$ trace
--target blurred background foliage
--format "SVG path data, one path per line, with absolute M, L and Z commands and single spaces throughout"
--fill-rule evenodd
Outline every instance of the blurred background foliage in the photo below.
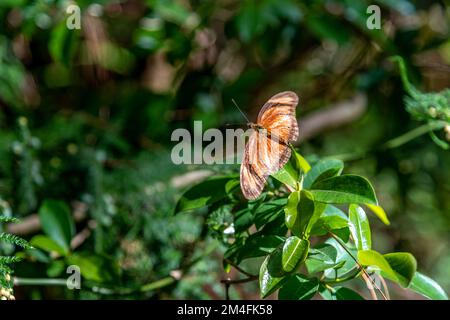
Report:
M 411 82 L 422 92 L 438 92 L 450 86 L 449 1 L 273 0 L 230 0 L 208 1 L 184 0 L 76 0 L 1 0 L 0 5 L 0 194 L 3 214 L 20 218 L 22 222 L 2 227 L 28 240 L 37 249 L 18 252 L 24 259 L 15 265 L 15 296 L 20 299 L 89 298 L 189 298 L 212 299 L 224 297 L 222 259 L 224 247 L 216 238 L 231 218 L 220 214 L 208 219 L 205 215 L 172 214 L 177 196 L 190 185 L 213 172 L 237 172 L 237 166 L 174 165 L 170 160 L 171 134 L 175 128 L 192 128 L 194 120 L 203 120 L 203 128 L 237 126 L 245 120 L 231 103 L 234 98 L 253 120 L 265 100 L 279 91 L 292 90 L 299 94 L 300 151 L 309 158 L 336 157 L 347 160 L 347 171 L 364 175 L 374 182 L 380 201 L 393 223 L 387 227 L 373 220 L 375 249 L 385 252 L 408 251 L 418 258 L 420 270 L 435 279 L 450 292 L 450 155 L 426 134 L 394 148 L 379 150 L 380 145 L 423 124 L 405 111 L 403 87 L 397 66 L 388 57 L 401 55 L 405 60 Z M 71 264 L 80 265 L 82 272 L 82 290 L 69 290 L 65 287 L 66 267 Z M 381 7 L 382 30 L 369 30 L 366 26 L 367 8 L 372 3 Z M 81 29 L 68 30 L 66 7 L 73 3 L 81 7 Z M 231 298 L 258 298 L 256 283 L 233 287 Z M 392 296 L 402 298 L 418 298 L 399 288 Z M 13 254 L 14 247 L 2 245 L 2 254 Z M 439 130 L 435 134 L 444 141 L 450 133 Z

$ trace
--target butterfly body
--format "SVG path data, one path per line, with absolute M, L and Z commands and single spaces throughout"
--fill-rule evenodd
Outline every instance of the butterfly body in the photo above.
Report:
M 248 142 L 245 147 L 243 159 L 240 172 L 240 182 L 242 191 L 246 199 L 256 199 L 261 193 L 269 175 L 274 173 L 280 169 L 289 159 L 291 154 L 291 150 L 289 146 L 290 142 L 297 140 L 299 132 L 295 113 L 295 109 L 298 103 L 298 97 L 294 92 L 286 91 L 275 95 L 266 102 L 259 113 L 256 123 L 247 124 L 254 130 L 250 135 Z

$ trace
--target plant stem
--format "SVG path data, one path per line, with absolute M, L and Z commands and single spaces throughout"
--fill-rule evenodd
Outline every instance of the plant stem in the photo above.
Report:
M 221 283 L 230 285 L 233 284 L 239 284 L 254 281 L 258 279 L 258 276 L 254 275 L 256 276 L 252 276 L 244 279 L 231 280 L 233 279 L 225 279 L 221 280 Z
M 62 286 L 66 286 L 67 284 L 67 280 L 65 279 L 58 278 L 54 279 L 40 278 L 25 278 L 15 277 L 14 280 L 14 285 L 20 286 L 29 285 L 43 285 Z
M 382 145 L 381 149 L 389 149 L 396 148 L 414 139 L 431 131 L 437 130 L 441 129 L 445 127 L 446 123 L 441 121 L 434 122 L 428 123 L 422 125 L 395 138 L 388 141 Z
M 396 148 L 411 141 L 412 140 L 430 132 L 441 129 L 443 129 L 447 124 L 443 121 L 434 121 L 422 125 L 384 143 L 380 147 L 373 149 L 366 149 L 345 154 L 341 154 L 330 156 L 325 157 L 325 159 L 330 159 L 335 158 L 340 159 L 344 161 L 353 161 L 358 160 L 364 158 L 368 154 L 378 151 L 381 151 Z
M 228 259 L 224 259 L 225 262 L 231 265 L 237 270 L 245 275 L 249 277 L 256 277 L 256 275 L 254 275 L 244 270 L 240 267 L 230 260 Z
M 328 232 L 350 256 L 355 262 L 362 271 L 367 278 L 370 279 L 371 282 L 374 287 L 378 290 L 385 300 L 389 300 L 387 298 L 381 290 L 376 284 L 374 280 L 373 280 L 365 269 L 353 255 L 347 247 L 341 241 L 336 235 L 331 232 Z M 368 286 L 369 290 L 371 289 Z

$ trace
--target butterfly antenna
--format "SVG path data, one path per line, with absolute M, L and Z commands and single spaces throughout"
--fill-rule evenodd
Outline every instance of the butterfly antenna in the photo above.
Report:
M 233 98 L 231 99 L 233 103 L 243 116 L 247 121 L 249 124 L 250 122 L 250 121 L 245 114 L 239 107 Z

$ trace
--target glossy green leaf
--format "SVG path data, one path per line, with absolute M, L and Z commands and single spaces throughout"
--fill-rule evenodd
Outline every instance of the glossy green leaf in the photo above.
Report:
M 418 272 L 416 272 L 413 277 L 411 282 L 407 289 L 409 289 L 422 295 L 430 299 L 437 300 L 448 300 L 448 296 L 441 286 L 432 279 Z
M 355 244 L 358 250 L 370 250 L 372 245 L 371 240 L 371 232 L 369 222 L 367 217 L 363 209 L 357 205 L 353 204 L 349 206 L 349 220 L 350 218 L 349 225 L 350 231 L 355 242 Z
M 275 252 L 267 256 L 260 268 L 259 276 L 260 294 L 262 298 L 266 298 L 267 296 L 271 294 L 283 285 L 287 278 L 282 269 L 281 262 L 281 250 L 276 250 Z
M 332 177 L 340 175 L 344 167 L 344 163 L 340 160 L 331 159 L 327 160 L 322 160 L 315 164 L 309 172 L 305 176 L 303 183 L 303 188 L 308 189 L 312 187 L 314 183 Z
M 324 275 L 326 279 L 330 279 L 343 278 L 355 273 L 358 269 L 357 265 L 353 258 L 357 256 L 357 251 L 351 246 L 346 247 L 351 253 L 351 255 L 339 244 L 337 240 L 333 238 L 330 238 L 325 241 L 325 245 L 329 245 L 333 247 L 336 251 L 336 257 L 335 259 L 336 267 L 332 268 L 329 268 L 324 271 Z
M 279 291 L 278 295 L 278 299 L 283 300 L 309 300 L 315 295 L 319 288 L 319 280 L 316 278 L 309 278 L 305 276 L 300 274 L 295 275 L 290 277 Z
M 373 188 L 367 179 L 356 175 L 342 175 L 323 180 L 315 183 L 310 191 L 316 201 L 335 204 L 348 204 L 352 203 L 361 204 L 377 204 L 377 200 Z
M 370 250 L 365 250 L 361 251 L 358 251 L 358 261 L 365 266 L 374 266 L 381 271 L 382 275 L 391 280 L 398 283 L 403 287 L 407 287 L 411 281 L 415 273 L 417 264 L 415 258 L 410 253 L 400 252 L 382 255 L 376 251 Z
M 275 173 L 271 175 L 274 178 L 284 184 L 294 189 L 297 189 L 297 183 L 299 180 L 299 172 L 295 167 L 295 163 L 293 163 L 294 161 L 291 156 L 291 159 L 279 170 Z
M 305 260 L 308 253 L 309 247 L 309 241 L 305 239 L 301 239 L 295 236 L 290 236 L 285 242 L 283 246 L 282 253 L 282 267 L 285 272 L 291 272 L 297 269 L 300 264 Z
M 187 211 L 201 208 L 205 206 L 210 205 L 225 198 L 230 193 L 237 189 L 239 185 L 239 180 L 234 176 L 227 176 L 223 177 L 216 177 L 208 179 L 190 188 L 182 195 L 177 204 L 175 209 L 175 213 Z
M 331 245 L 327 244 L 322 244 L 312 249 L 311 249 L 308 257 L 305 262 L 308 272 L 308 273 L 312 274 L 316 273 L 321 272 L 327 269 L 334 268 L 340 265 L 340 262 L 337 261 L 337 252 L 336 248 Z
M 341 229 L 348 229 L 348 222 L 348 217 L 339 209 L 334 206 L 327 204 L 324 211 L 320 217 L 313 226 L 311 230 L 311 235 L 320 236 L 324 235 L 331 231 L 336 234 L 341 232 Z M 346 237 L 345 242 L 348 240 Z M 346 233 L 350 232 L 347 230 Z
M 367 207 L 381 220 L 384 224 L 389 225 L 390 223 L 386 213 L 382 207 L 378 205 L 366 204 Z
M 285 209 L 285 217 L 286 225 L 292 232 L 295 235 L 302 238 L 307 238 L 312 227 L 319 218 L 325 208 L 324 203 L 315 203 L 311 193 L 305 190 L 298 192 L 293 192 L 288 199 L 288 202 Z M 297 206 L 295 207 L 296 202 Z
M 287 202 L 287 198 L 281 198 L 271 201 L 265 202 L 259 206 L 253 211 L 254 219 L 254 223 L 257 229 L 259 229 L 263 226 L 273 221 L 278 217 L 283 214 L 283 209 Z
M 333 287 L 331 290 L 327 289 L 322 290 L 320 294 L 324 299 L 329 300 L 364 300 L 364 298 L 356 292 L 348 288 L 344 287 Z
M 403 286 L 409 285 L 416 272 L 417 264 L 416 260 L 412 254 L 404 252 L 397 252 L 393 253 L 383 254 L 384 257 L 391 267 L 396 273 L 398 278 L 403 281 L 404 278 L 406 281 Z
M 36 235 L 30 240 L 30 244 L 34 247 L 49 252 L 55 252 L 63 256 L 67 254 L 67 251 L 62 247 L 55 242 L 55 241 L 48 237 L 43 235 Z
M 39 210 L 39 216 L 42 227 L 47 236 L 50 238 L 67 253 L 70 249 L 70 243 L 75 231 L 75 225 L 68 206 L 64 202 L 55 200 L 45 200 Z
M 304 157 L 294 149 L 292 149 L 292 156 L 294 159 L 295 166 L 299 172 L 307 173 L 308 172 L 311 170 L 311 166 L 310 165 Z
M 284 210 L 285 214 L 285 221 L 286 225 L 289 229 L 293 229 L 296 221 L 297 219 L 298 211 L 297 207 L 300 200 L 300 191 L 294 191 L 289 195 L 288 200 L 286 206 Z

